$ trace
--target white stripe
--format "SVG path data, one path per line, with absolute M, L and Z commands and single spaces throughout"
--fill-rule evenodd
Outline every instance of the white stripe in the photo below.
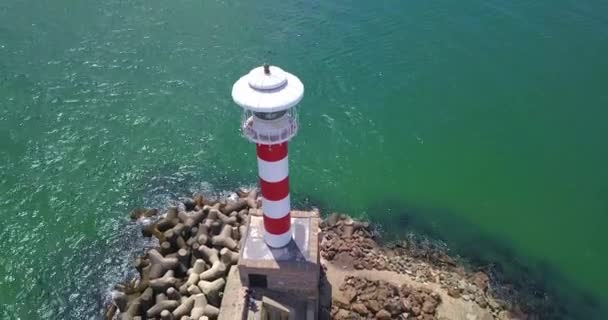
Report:
M 288 156 L 278 161 L 272 162 L 265 161 L 258 157 L 258 170 L 260 178 L 267 182 L 278 182 L 283 180 L 287 177 L 289 173 L 288 166 Z
M 265 229 L 264 232 L 264 238 L 266 243 L 270 246 L 274 248 L 279 248 L 283 247 L 289 243 L 292 238 L 292 234 L 291 227 L 288 231 L 280 235 L 276 235 L 268 233 Z
M 277 219 L 281 218 L 290 213 L 290 196 L 289 194 L 284 198 L 277 201 L 273 201 L 262 198 L 262 210 L 265 215 L 273 219 Z

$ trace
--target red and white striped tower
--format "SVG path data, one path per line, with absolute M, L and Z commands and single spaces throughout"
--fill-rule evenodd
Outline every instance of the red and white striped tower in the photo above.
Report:
M 288 141 L 296 135 L 298 128 L 297 115 L 295 107 L 303 98 L 304 87 L 301 81 L 295 76 L 275 66 L 265 65 L 252 70 L 246 75 L 242 77 L 233 85 L 232 94 L 233 100 L 244 109 L 244 117 L 242 127 L 243 133 L 247 139 L 257 144 L 257 158 L 261 192 L 263 197 L 262 206 L 264 225 L 264 238 L 267 245 L 277 248 L 287 245 L 292 239 L 291 227 L 288 158 Z

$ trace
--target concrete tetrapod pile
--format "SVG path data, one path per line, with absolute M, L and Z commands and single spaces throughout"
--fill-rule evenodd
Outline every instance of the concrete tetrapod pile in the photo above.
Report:
M 206 200 L 202 195 L 183 201 L 183 205 L 168 208 L 166 214 L 155 222 L 147 225 L 142 230 L 144 236 L 157 238 L 159 245 L 135 260 L 134 266 L 140 275 L 136 279 L 116 285 L 112 295 L 112 303 L 107 310 L 106 318 L 123 320 L 134 319 L 190 320 L 214 319 L 218 317 L 223 291 L 230 268 L 238 262 L 239 240 L 245 235 L 249 209 L 258 209 L 259 201 L 256 190 L 248 192 L 239 191 L 237 200 L 220 202 Z M 157 209 L 136 210 L 130 215 L 134 219 L 148 218 L 157 214 Z

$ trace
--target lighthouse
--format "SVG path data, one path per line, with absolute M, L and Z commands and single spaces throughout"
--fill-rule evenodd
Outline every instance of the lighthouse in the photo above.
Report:
M 232 87 L 232 97 L 236 104 L 243 108 L 242 132 L 247 139 L 256 144 L 259 185 L 261 190 L 264 233 L 263 237 L 267 245 L 274 248 L 280 248 L 286 246 L 292 239 L 291 211 L 289 185 L 288 146 L 289 140 L 295 136 L 298 130 L 296 106 L 303 98 L 304 87 L 301 81 L 295 76 L 278 67 L 265 64 L 252 70 L 237 81 Z
M 320 216 L 318 212 L 292 210 L 290 202 L 290 189 L 288 157 L 288 144 L 298 131 L 298 120 L 296 107 L 303 97 L 304 87 L 298 77 L 276 66 L 264 65 L 252 70 L 237 80 L 232 89 L 232 99 L 244 110 L 241 128 L 243 136 L 256 145 L 259 182 L 262 198 L 262 209 L 250 209 L 245 231 L 241 236 L 239 258 L 235 275 L 240 286 L 252 289 L 259 295 L 255 300 L 264 320 L 264 314 L 269 315 L 271 319 L 292 319 L 296 318 L 317 319 L 318 313 L 320 270 Z M 244 313 L 249 318 L 258 318 L 257 308 L 249 308 L 250 303 L 243 303 Z M 231 281 L 229 276 L 227 287 L 236 281 Z

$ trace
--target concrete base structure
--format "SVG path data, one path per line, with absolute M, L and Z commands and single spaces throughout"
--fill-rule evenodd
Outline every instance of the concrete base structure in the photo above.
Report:
M 247 287 L 252 291 L 253 300 L 263 302 L 264 297 L 269 301 L 283 305 L 285 310 L 290 310 L 296 314 L 289 317 L 295 319 L 317 319 L 318 313 L 320 269 L 320 256 L 319 252 L 320 230 L 319 226 L 320 220 L 319 214 L 315 212 L 291 211 L 292 239 L 284 248 L 271 248 L 264 242 L 264 226 L 262 214 L 259 210 L 251 210 L 246 236 L 241 239 L 241 247 L 238 265 L 238 272 L 242 286 Z M 266 304 L 262 303 L 262 307 Z
M 247 306 L 248 302 L 246 288 L 242 286 L 237 266 L 232 266 L 229 272 L 225 288 L 223 293 L 223 297 L 218 320 L 229 320 L 248 319 L 247 311 Z
M 230 271 L 225 289 L 218 320 L 266 320 L 265 316 L 269 315 L 268 309 L 280 310 L 288 313 L 281 319 L 296 320 L 311 320 L 318 319 L 318 306 L 316 302 L 303 299 L 300 296 L 268 289 L 252 288 L 251 290 L 242 285 L 238 268 L 232 267 Z

